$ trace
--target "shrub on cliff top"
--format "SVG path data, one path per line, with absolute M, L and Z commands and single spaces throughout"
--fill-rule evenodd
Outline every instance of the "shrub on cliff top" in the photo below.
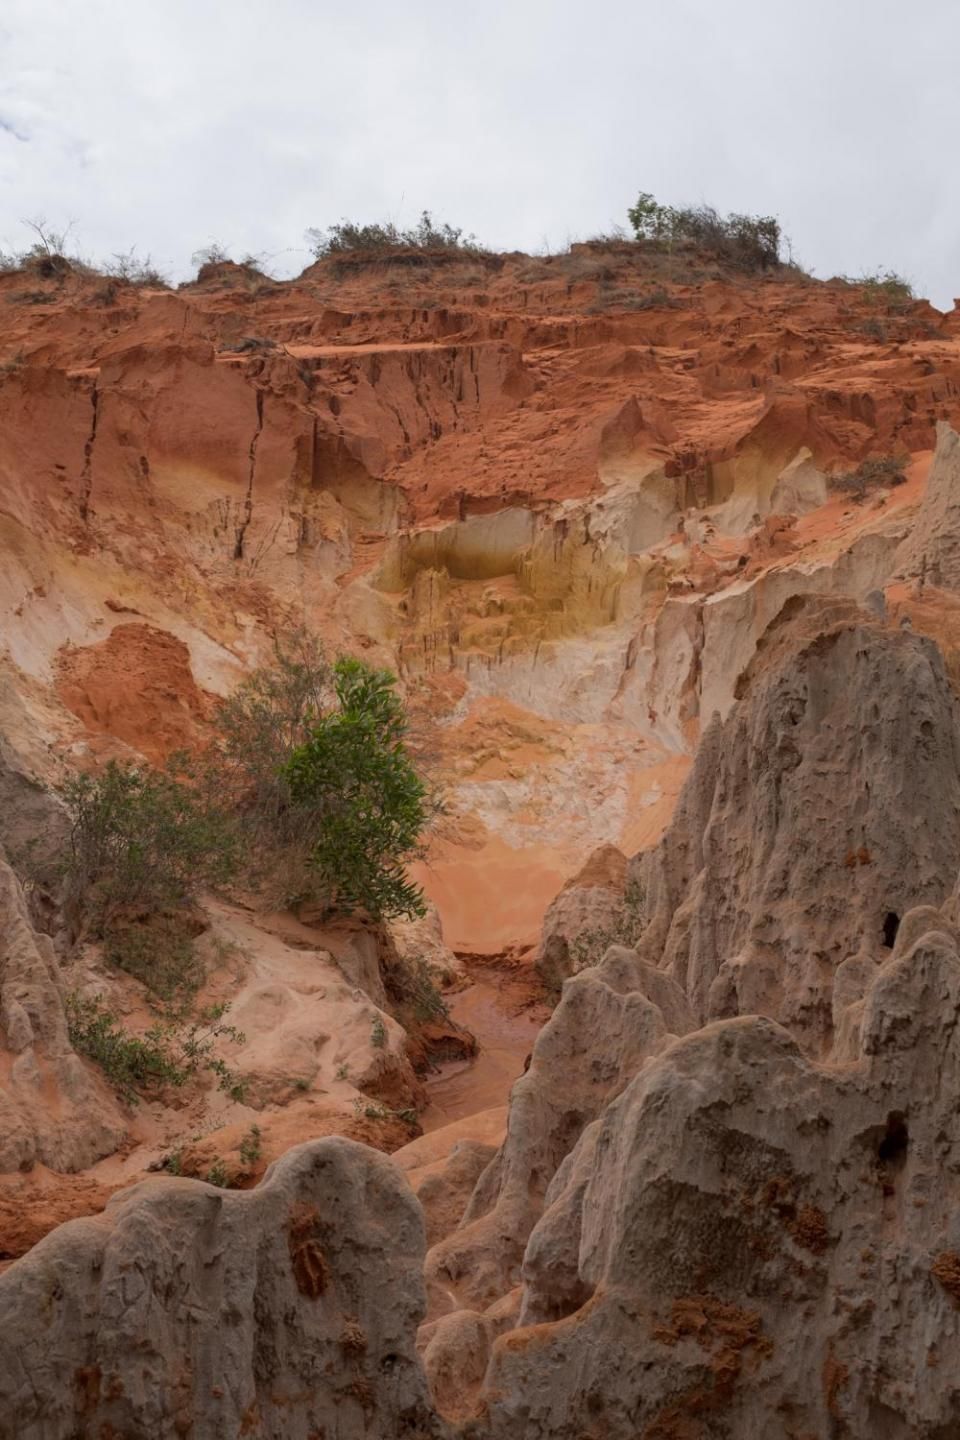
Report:
M 739 269 L 752 272 L 771 268 L 779 264 L 781 236 L 779 222 L 773 217 L 731 213 L 724 218 L 710 206 L 674 207 L 662 205 L 649 192 L 641 192 L 635 205 L 629 208 L 628 216 L 637 240 L 661 244 L 669 249 L 684 246 L 704 252 Z
M 12 252 L 0 252 L 0 271 L 24 271 L 43 279 L 60 279 L 75 269 L 90 270 L 75 254 L 67 255 L 71 225 L 58 232 L 42 217 L 21 222 L 35 237 L 32 243 L 23 250 Z
M 128 252 L 115 252 L 110 260 L 103 265 L 103 272 L 109 279 L 140 288 L 169 288 L 169 280 L 152 262 L 149 254 L 141 259 L 136 253 L 136 247 L 132 247 Z
M 855 278 L 843 277 L 847 284 L 862 287 L 867 293 L 868 297 L 875 298 L 895 309 L 906 306 L 915 299 L 913 288 L 909 281 L 895 271 L 887 269 L 867 273 Z
M 325 229 L 309 228 L 306 233 L 309 245 L 317 259 L 352 252 L 381 255 L 400 250 L 431 251 L 457 251 L 474 255 L 484 252 L 475 236 L 465 236 L 462 229 L 434 220 L 429 211 L 424 210 L 415 226 L 403 230 L 391 222 L 360 224 L 346 220 Z

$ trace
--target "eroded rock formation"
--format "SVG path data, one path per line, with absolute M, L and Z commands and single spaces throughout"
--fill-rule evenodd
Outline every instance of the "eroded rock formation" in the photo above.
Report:
M 28 1170 L 38 1163 L 59 1171 L 79 1171 L 115 1149 L 127 1131 L 120 1108 L 104 1082 L 78 1058 L 69 1042 L 63 1003 L 63 981 L 50 938 L 37 932 L 32 926 L 20 884 L 0 850 L 0 1064 L 4 1081 L 0 1087 L 0 1172 Z
M 0 1436 L 7 1440 L 112 1434 L 170 1440 L 178 1436 L 259 1435 L 277 1440 L 309 1440 L 319 1434 L 344 1440 L 370 1435 L 427 1436 L 439 1434 L 413 1344 L 423 1309 L 423 1219 L 416 1201 L 390 1162 L 369 1148 L 337 1137 L 293 1149 L 271 1169 L 258 1190 L 232 1193 L 191 1180 L 153 1179 L 114 1198 L 102 1216 L 73 1222 L 50 1235 L 0 1282 Z
M 960 952 L 950 927 L 931 929 L 895 952 L 873 980 L 864 1005 L 858 1057 L 850 1064 L 818 1066 L 807 1060 L 783 1026 L 755 1016 L 713 1023 L 655 1056 L 583 1136 L 553 1180 L 545 1213 L 527 1245 L 520 1327 L 494 1342 L 485 1384 L 491 1410 L 476 1435 L 745 1436 L 779 1427 L 786 1436 L 948 1437 L 960 1426 L 960 1406 L 953 1380 L 960 1355 L 957 1318 L 960 1239 L 952 1181 L 960 1137 L 956 1107 L 960 1070 L 956 1025 L 960 994 Z
M 960 751 L 957 704 L 940 652 L 931 640 L 890 626 L 847 603 L 790 601 L 769 629 L 738 686 L 741 697 L 726 720 L 707 730 L 675 817 L 660 845 L 637 860 L 634 873 L 649 920 L 640 952 L 672 974 L 689 998 L 700 1022 L 726 1015 L 761 1013 L 783 1022 L 816 1052 L 829 1044 L 834 1027 L 834 985 L 841 1006 L 882 959 L 905 912 L 917 905 L 943 903 L 960 863 Z

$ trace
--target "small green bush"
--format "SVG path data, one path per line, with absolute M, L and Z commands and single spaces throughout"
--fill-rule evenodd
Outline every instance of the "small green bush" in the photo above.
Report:
M 229 1188 L 229 1176 L 224 1162 L 220 1157 L 213 1162 L 205 1178 L 208 1183 L 219 1188 Z
M 74 992 L 67 995 L 65 1005 L 69 1038 L 74 1049 L 99 1065 L 108 1080 L 128 1104 L 135 1105 L 142 1094 L 152 1093 L 169 1085 L 180 1087 L 203 1070 L 216 1075 L 219 1087 L 233 1099 L 241 1099 L 243 1087 L 223 1060 L 212 1053 L 217 1042 L 223 1038 L 242 1044 L 245 1037 L 236 1028 L 221 1022 L 228 1008 L 225 1004 L 207 1009 L 192 1019 L 173 1019 L 153 1026 L 140 1037 L 123 1030 L 116 1013 L 99 997 L 83 997 Z
M 76 994 L 68 994 L 65 1005 L 69 1037 L 74 1049 L 99 1065 L 108 1080 L 128 1104 L 136 1104 L 141 1092 L 171 1084 L 180 1086 L 186 1078 L 172 1060 L 167 1049 L 154 1038 L 131 1035 L 120 1026 L 116 1014 L 97 998 L 85 999 Z
M 70 778 L 60 790 L 72 820 L 69 849 L 65 864 L 67 913 L 90 934 L 101 938 L 121 916 L 152 915 L 188 904 L 205 885 L 222 883 L 233 873 L 236 861 L 234 839 L 224 817 L 172 770 L 162 772 L 111 761 L 99 777 L 83 774 Z
M 243 1163 L 248 1166 L 253 1166 L 262 1156 L 261 1132 L 260 1128 L 255 1122 L 241 1141 L 239 1148 L 239 1154 Z

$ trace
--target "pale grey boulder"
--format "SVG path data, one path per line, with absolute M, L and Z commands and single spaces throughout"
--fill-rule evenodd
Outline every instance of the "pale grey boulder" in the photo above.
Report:
M 385 1156 L 339 1136 L 309 1143 L 289 1151 L 251 1192 L 225 1191 L 192 1179 L 156 1178 L 117 1194 L 101 1216 L 63 1224 L 0 1277 L 0 1438 L 6 1440 L 94 1440 L 109 1434 L 129 1440 L 228 1440 L 247 1435 L 273 1440 L 376 1440 L 440 1436 L 415 1348 L 416 1329 L 424 1314 L 422 1213 L 404 1178 Z
M 860 1051 L 854 1064 L 820 1066 L 810 1061 L 783 1027 L 759 1016 L 716 1022 L 674 1043 L 651 1061 L 588 1129 L 556 1175 L 526 1251 L 521 1326 L 494 1341 L 484 1389 L 489 1409 L 468 1434 L 494 1440 L 520 1435 L 565 1440 L 690 1436 L 711 1440 L 774 1434 L 876 1440 L 945 1440 L 960 1433 L 960 1108 L 960 952 L 948 934 L 932 932 L 880 968 L 864 1002 Z

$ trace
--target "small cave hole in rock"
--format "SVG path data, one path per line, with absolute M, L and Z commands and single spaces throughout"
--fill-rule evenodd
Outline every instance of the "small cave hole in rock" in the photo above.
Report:
M 883 943 L 885 948 L 892 949 L 894 945 L 899 928 L 900 922 L 900 917 L 894 912 L 891 911 L 886 914 L 883 924 Z
M 878 1146 L 878 1159 L 881 1164 L 889 1168 L 899 1168 L 905 1161 L 909 1140 L 909 1134 L 905 1116 L 900 1112 L 891 1112 L 887 1119 L 886 1130 Z

